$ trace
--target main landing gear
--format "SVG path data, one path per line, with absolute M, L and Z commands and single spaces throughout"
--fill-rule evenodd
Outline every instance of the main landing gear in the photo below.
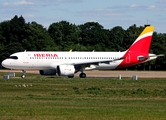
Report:
M 21 77 L 24 78 L 25 78 L 25 76 L 26 70 L 22 70 L 23 73 Z
M 83 71 L 83 66 L 81 66 L 79 70 L 81 72 L 79 76 L 81 78 L 86 78 L 86 75 Z
M 79 77 L 82 78 L 86 78 L 86 74 L 84 73 L 80 73 Z
M 86 74 L 84 73 L 80 73 L 79 77 L 82 78 L 86 78 Z M 71 76 L 68 76 L 68 78 L 73 78 L 74 76 L 75 75 Z

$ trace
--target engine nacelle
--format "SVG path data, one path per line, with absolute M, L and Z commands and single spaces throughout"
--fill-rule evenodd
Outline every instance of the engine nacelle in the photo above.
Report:
M 56 75 L 56 70 L 39 70 L 40 74 L 43 75 Z
M 57 74 L 60 76 L 74 76 L 75 70 L 74 66 L 72 65 L 61 65 L 57 66 Z

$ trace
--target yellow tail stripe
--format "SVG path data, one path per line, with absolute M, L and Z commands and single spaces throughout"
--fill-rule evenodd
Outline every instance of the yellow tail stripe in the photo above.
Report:
M 147 27 L 146 27 L 142 33 L 141 33 L 139 37 L 143 35 L 144 34 L 151 32 L 153 32 L 154 28 L 154 26 L 149 26 Z

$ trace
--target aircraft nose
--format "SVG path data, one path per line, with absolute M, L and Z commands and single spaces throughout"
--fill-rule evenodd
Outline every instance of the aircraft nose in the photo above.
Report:
M 6 60 L 2 61 L 1 65 L 4 67 L 7 67 L 8 66 L 8 62 L 9 61 Z
M 1 64 L 4 68 L 4 66 L 5 64 L 3 60 Z

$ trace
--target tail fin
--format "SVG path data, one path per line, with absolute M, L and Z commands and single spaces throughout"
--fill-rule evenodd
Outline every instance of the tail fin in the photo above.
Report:
M 149 56 L 149 50 L 151 42 L 153 32 L 154 28 L 153 26 L 150 26 L 146 27 L 143 31 L 131 46 L 126 52 L 124 56 L 123 57 L 124 59 L 117 68 L 125 67 L 141 63 L 146 61 L 149 58 L 146 58 L 142 60 L 139 59 L 140 56 L 144 57 L 147 56 L 145 57 Z
M 146 27 L 140 35 L 131 46 L 128 51 L 135 51 L 140 52 L 146 54 L 148 54 L 151 42 L 153 32 L 154 28 L 155 27 L 149 26 L 147 27 Z
M 127 51 L 123 58 L 127 58 L 126 57 L 130 55 L 128 54 L 132 54 L 134 53 L 138 55 L 138 54 L 144 56 L 148 56 L 148 54 L 151 42 L 153 32 L 154 28 L 155 27 L 149 26 L 147 27 L 143 30 L 143 31 L 131 46 Z

